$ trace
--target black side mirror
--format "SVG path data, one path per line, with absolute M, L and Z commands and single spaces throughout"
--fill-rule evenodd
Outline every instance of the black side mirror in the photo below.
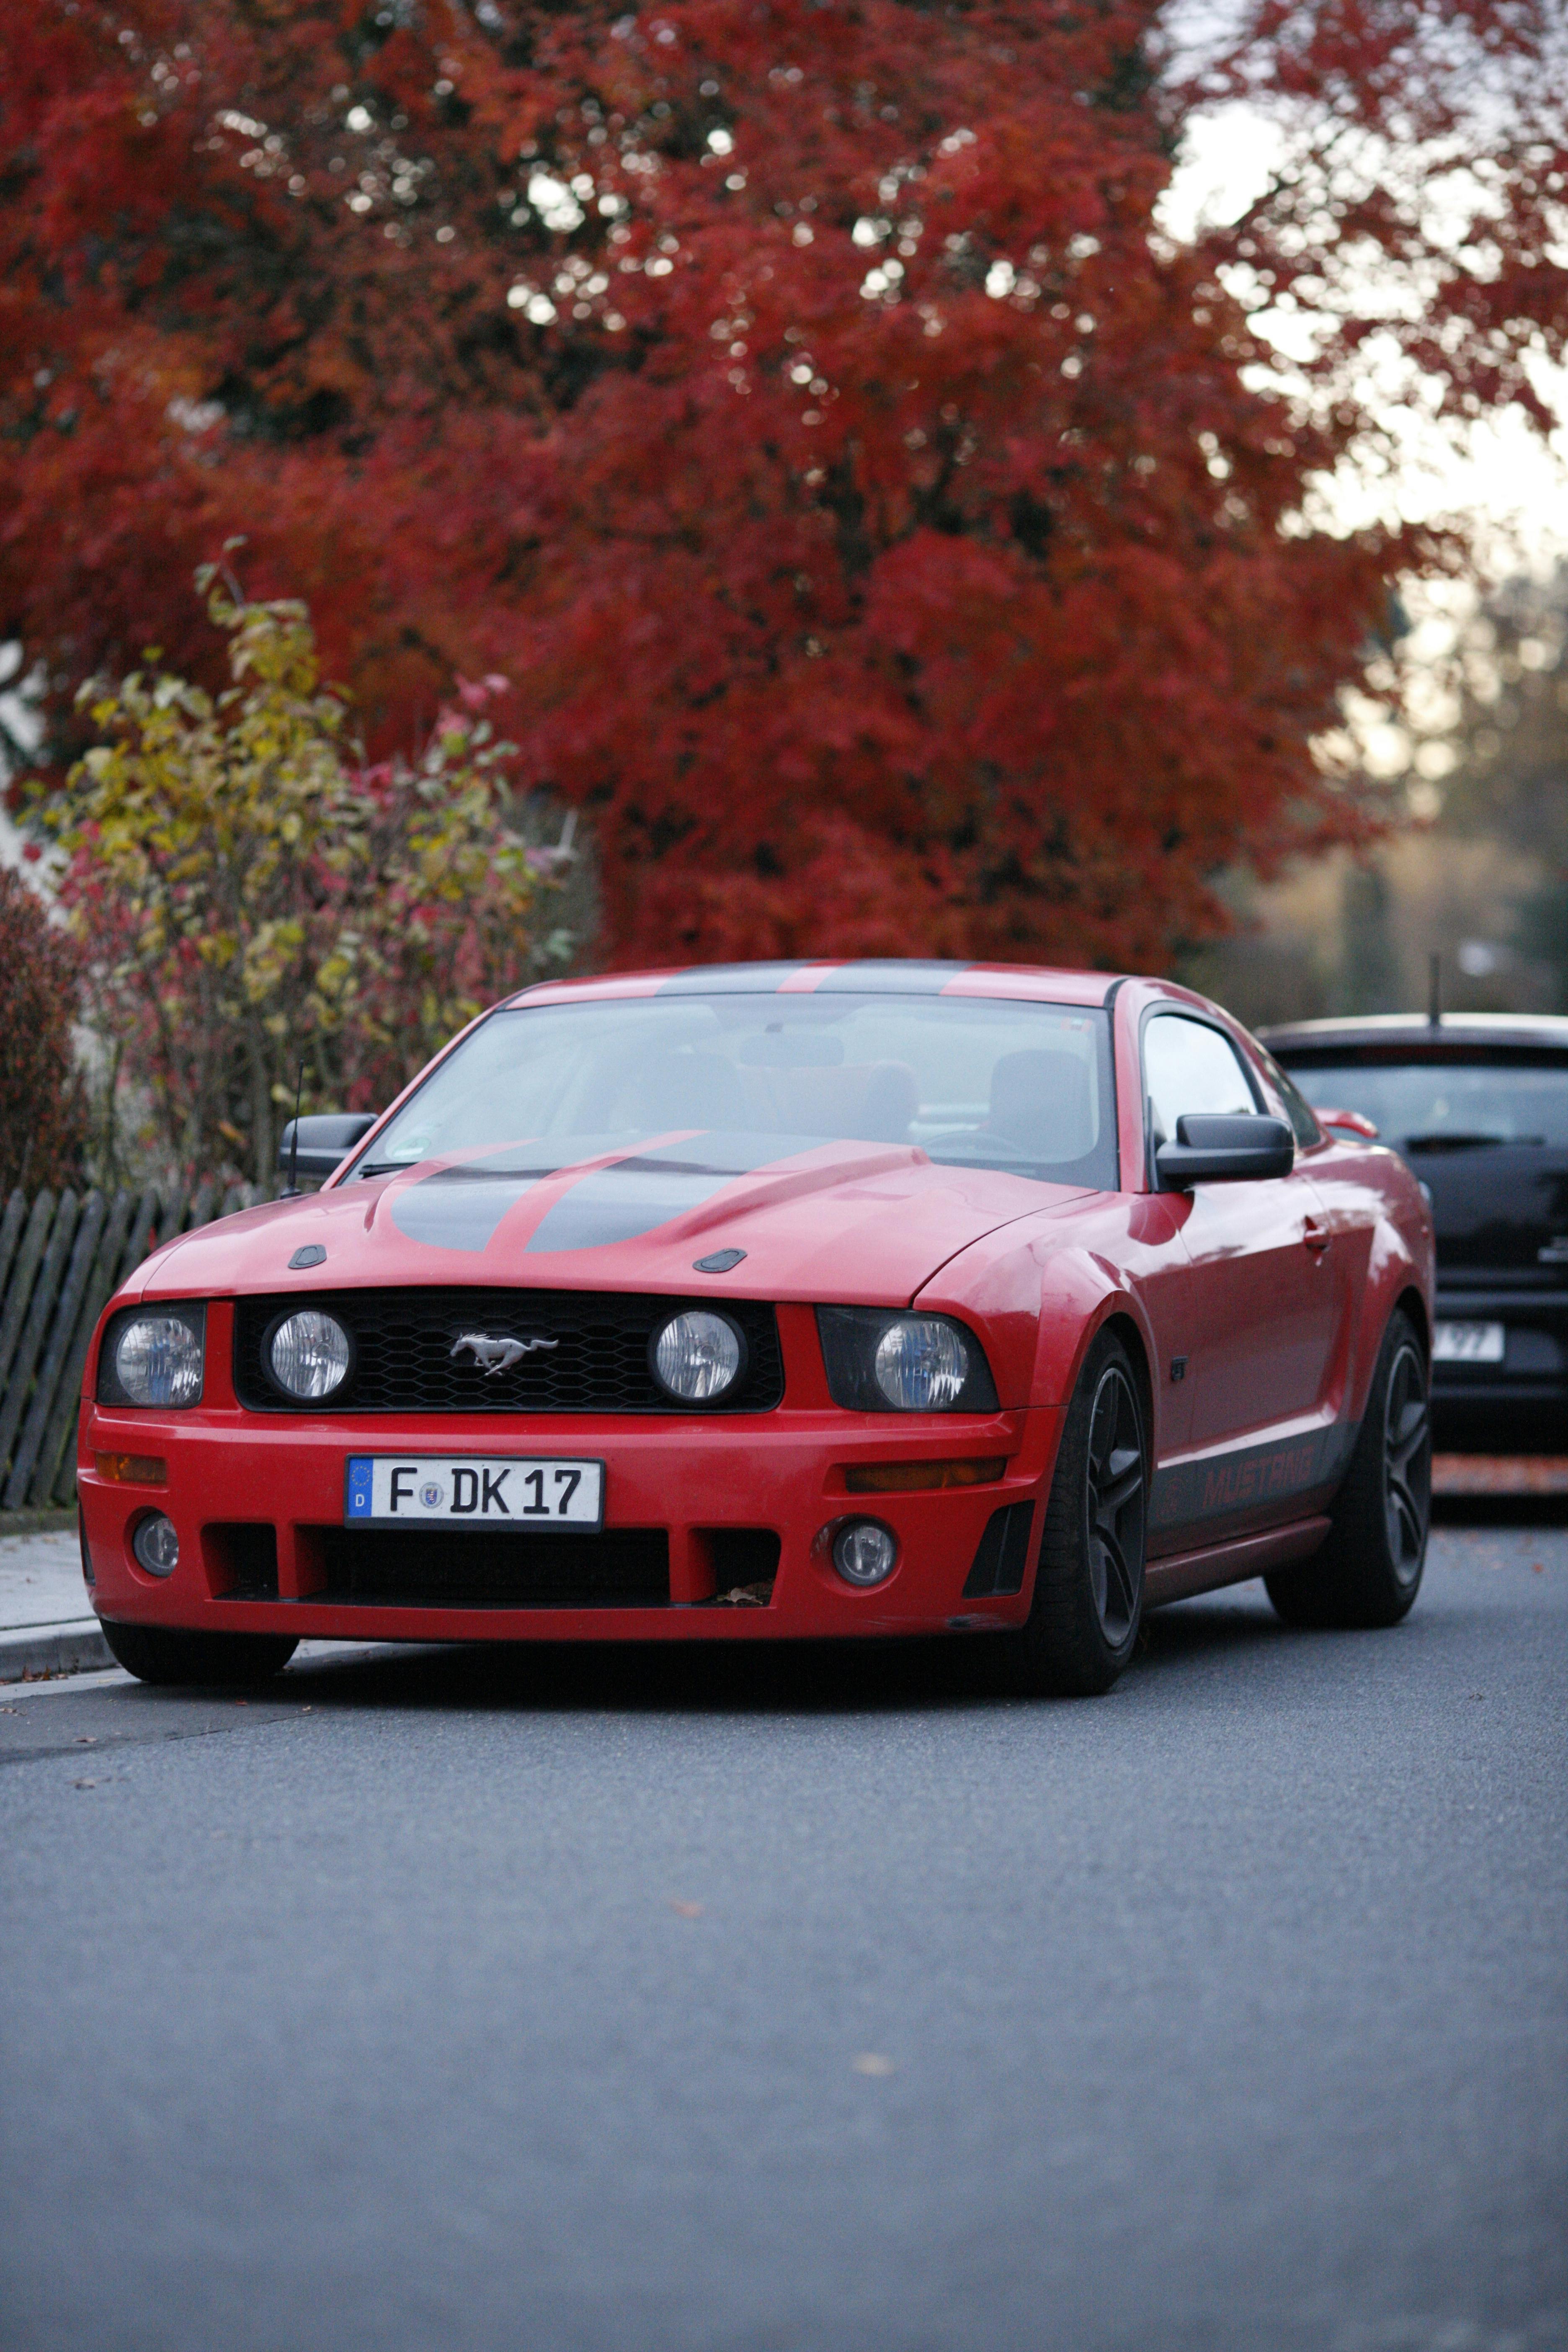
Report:
M 376 1122 L 380 1113 L 309 1115 L 285 1124 L 279 1142 L 279 1165 L 280 1171 L 289 1175 L 296 1167 L 294 1153 L 297 1129 L 298 1145 L 297 1173 L 300 1178 L 325 1181 Z
M 1176 1142 L 1161 1145 L 1155 1162 L 1161 1190 L 1184 1190 L 1199 1181 L 1270 1178 L 1290 1174 L 1294 1164 L 1294 1136 L 1287 1121 L 1261 1114 L 1192 1115 L 1178 1118 Z

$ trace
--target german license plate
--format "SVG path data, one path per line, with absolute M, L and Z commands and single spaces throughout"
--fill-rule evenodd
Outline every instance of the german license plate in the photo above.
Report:
M 1501 1363 L 1505 1355 L 1505 1327 L 1500 1322 L 1438 1321 L 1434 1329 L 1433 1361 L 1458 1364 Z
M 348 1525 L 415 1526 L 435 1523 L 489 1529 L 602 1528 L 604 1517 L 605 1466 L 602 1461 L 538 1457 L 429 1457 L 405 1454 L 348 1458 L 346 1468 L 344 1518 Z

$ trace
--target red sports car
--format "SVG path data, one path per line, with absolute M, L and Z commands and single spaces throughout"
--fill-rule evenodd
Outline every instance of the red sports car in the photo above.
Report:
M 149 1681 L 247 1679 L 277 1671 L 300 1637 L 473 1641 L 986 1634 L 1038 1689 L 1103 1692 L 1129 1663 L 1145 1608 L 1258 1575 L 1292 1623 L 1389 1625 L 1409 1610 L 1422 1574 L 1428 1519 L 1433 1227 L 1417 1182 L 1395 1153 L 1349 1133 L 1328 1134 L 1264 1050 L 1217 1007 L 1174 985 L 1097 973 L 911 961 L 701 968 L 531 987 L 473 1023 L 379 1118 L 303 1119 L 284 1147 L 324 1188 L 237 1214 L 155 1253 L 108 1307 L 89 1360 L 79 1444 L 83 1566 L 114 1654 Z

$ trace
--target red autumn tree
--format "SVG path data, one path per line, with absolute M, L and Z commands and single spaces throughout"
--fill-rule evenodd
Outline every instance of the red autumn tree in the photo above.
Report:
M 138 653 L 148 623 L 183 669 L 200 662 L 181 587 L 190 565 L 237 528 L 257 589 L 310 598 L 326 654 L 384 744 L 406 740 L 458 674 L 505 673 L 529 780 L 587 806 L 596 824 L 615 960 L 910 950 L 1150 962 L 1218 919 L 1208 880 L 1226 860 L 1353 833 L 1364 815 L 1311 758 L 1381 622 L 1389 574 L 1442 551 L 1392 530 L 1336 537 L 1305 520 L 1311 487 L 1369 432 L 1356 356 L 1374 326 L 1457 413 L 1532 400 L 1527 355 L 1563 349 L 1563 284 L 1552 264 L 1567 149 L 1550 11 L 1527 0 L 1258 0 L 1227 53 L 1173 80 L 1149 0 L 679 0 L 629 15 L 619 4 L 246 7 L 237 0 L 40 1 L 7 28 L 0 607 L 57 693 Z M 1288 135 L 1281 172 L 1240 224 L 1182 247 L 1154 226 L 1184 113 L 1242 90 L 1277 111 Z M 1275 389 L 1247 312 L 1272 299 L 1315 322 L 1297 387 Z

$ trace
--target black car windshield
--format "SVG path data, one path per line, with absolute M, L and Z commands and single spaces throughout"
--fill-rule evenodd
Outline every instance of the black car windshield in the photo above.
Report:
M 716 1151 L 752 1166 L 836 1139 L 917 1147 L 936 1162 L 1001 1170 L 1038 1180 L 1115 1189 L 1118 1171 L 1108 1015 L 1100 1010 L 997 1000 L 837 994 L 714 994 L 588 1000 L 574 1005 L 521 1006 L 493 1013 L 437 1068 L 351 1172 L 364 1177 L 443 1157 L 525 1148 L 529 1164 L 559 1165 L 677 1135 L 690 1137 L 689 1157 L 707 1157 L 698 1137 L 713 1136 Z
M 1296 1082 L 1315 1108 L 1352 1109 L 1372 1119 L 1384 1141 L 1406 1148 L 1437 1150 L 1513 1143 L 1568 1148 L 1568 1063 L 1548 1066 L 1426 1060 L 1399 1065 L 1349 1062 L 1294 1066 Z

